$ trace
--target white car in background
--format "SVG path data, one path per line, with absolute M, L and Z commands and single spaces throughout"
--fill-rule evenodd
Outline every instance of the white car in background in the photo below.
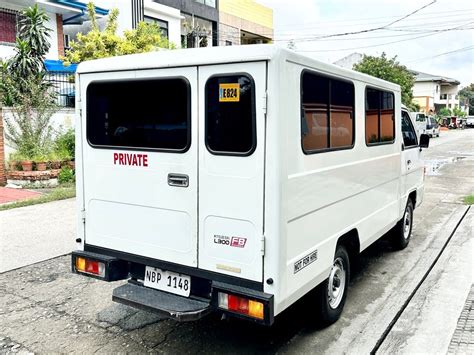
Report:
M 430 117 L 427 117 L 426 129 L 425 132 L 427 134 L 431 137 L 439 137 L 440 132 L 440 128 L 438 123 L 436 119 L 432 116 L 428 116 Z
M 473 128 L 474 126 L 474 116 L 467 116 L 466 121 L 466 126 L 470 128 Z

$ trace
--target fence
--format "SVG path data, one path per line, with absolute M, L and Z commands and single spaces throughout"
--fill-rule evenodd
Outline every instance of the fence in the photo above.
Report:
M 74 84 L 75 77 L 73 73 L 67 72 L 62 72 L 56 71 L 54 72 L 48 72 L 46 78 L 47 81 L 51 83 L 54 89 L 57 94 L 57 102 L 58 106 L 63 107 L 75 107 L 75 82 Z

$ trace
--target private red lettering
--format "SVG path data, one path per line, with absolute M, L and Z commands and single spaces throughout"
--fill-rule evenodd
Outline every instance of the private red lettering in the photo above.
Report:
M 123 165 L 148 167 L 148 158 L 147 154 L 124 153 L 123 153 L 114 153 L 113 158 L 114 156 L 114 164 Z

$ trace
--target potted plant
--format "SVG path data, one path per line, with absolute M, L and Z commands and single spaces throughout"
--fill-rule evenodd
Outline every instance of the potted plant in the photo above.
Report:
M 45 171 L 47 167 L 47 158 L 46 154 L 42 153 L 39 153 L 35 155 L 33 159 L 36 165 L 36 170 L 39 171 Z
M 19 161 L 19 154 L 17 153 L 11 153 L 9 156 L 9 170 L 12 171 L 16 171 L 18 167 Z
M 56 151 L 52 151 L 49 155 L 48 159 L 50 163 L 50 168 L 55 170 L 61 168 L 61 159 L 59 155 Z
M 33 169 L 33 162 L 31 158 L 29 156 L 25 155 L 20 155 L 20 162 L 23 171 L 32 171 Z

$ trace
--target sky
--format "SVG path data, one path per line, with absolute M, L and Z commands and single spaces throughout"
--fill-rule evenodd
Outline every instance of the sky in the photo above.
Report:
M 294 41 L 296 51 L 319 60 L 332 63 L 354 52 L 378 56 L 385 52 L 389 58 L 396 56 L 399 62 L 411 69 L 459 80 L 462 87 L 474 82 L 474 0 L 312 0 L 258 0 L 256 1 L 273 9 L 274 23 L 274 42 L 287 47 L 289 39 Z M 346 36 L 345 33 L 367 31 Z

